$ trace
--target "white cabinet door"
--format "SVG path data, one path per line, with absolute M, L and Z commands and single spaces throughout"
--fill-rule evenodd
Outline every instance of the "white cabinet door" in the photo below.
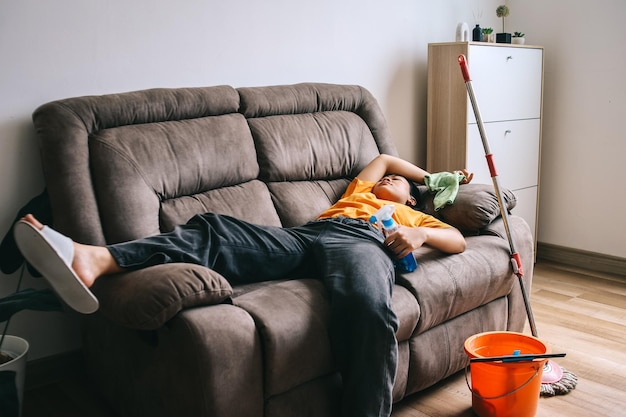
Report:
M 514 190 L 536 186 L 538 182 L 540 127 L 540 119 L 485 123 L 485 130 L 501 185 L 509 189 Z M 485 152 L 476 123 L 468 125 L 467 156 L 467 169 L 476 173 L 473 182 L 491 184 L 491 177 L 485 157 Z
M 513 214 L 522 217 L 528 224 L 531 230 L 534 240 L 536 240 L 537 214 L 538 194 L 538 187 L 532 187 L 513 191 L 516 197 L 517 201 L 516 207 L 510 212 Z
M 474 45 L 470 45 L 468 59 L 472 84 L 483 122 L 540 118 L 541 112 L 542 77 L 542 50 L 529 48 L 493 47 Z M 470 122 L 476 121 L 470 104 L 468 108 Z

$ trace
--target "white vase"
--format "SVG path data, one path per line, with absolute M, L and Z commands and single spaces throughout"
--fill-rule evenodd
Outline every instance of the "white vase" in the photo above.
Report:
M 3 381 L 13 381 L 15 385 L 16 398 L 17 402 L 8 396 L 2 396 L 0 403 L 0 416 L 21 416 L 24 387 L 26 362 L 29 345 L 27 341 L 19 337 L 7 335 L 0 347 L 0 351 L 10 354 L 14 359 L 6 363 L 0 364 L 0 375 Z
M 518 44 L 522 45 L 525 44 L 525 38 L 523 37 L 513 37 L 511 40 L 512 44 Z

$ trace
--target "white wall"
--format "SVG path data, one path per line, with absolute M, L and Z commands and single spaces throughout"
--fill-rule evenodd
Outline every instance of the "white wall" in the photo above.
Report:
M 0 0 L 0 235 L 8 230 L 17 210 L 44 187 L 30 115 L 37 106 L 48 101 L 71 96 L 111 93 L 155 87 L 203 86 L 225 84 L 237 87 L 314 81 L 365 85 L 380 101 L 402 156 L 421 165 L 425 163 L 427 42 L 453 41 L 457 24 L 463 21 L 499 28 L 495 10 L 501 0 L 399 0 L 384 2 L 377 0 L 258 1 L 248 0 L 188 0 L 177 2 L 158 0 L 112 0 L 93 2 L 79 0 L 21 1 Z M 595 6 L 587 11 L 582 0 L 553 0 L 550 7 L 536 0 L 508 0 L 512 11 L 510 21 L 523 27 L 532 43 L 546 45 L 546 97 L 542 186 L 539 239 L 546 242 L 625 257 L 618 241 L 624 234 L 624 223 L 616 210 L 625 203 L 623 195 L 613 196 L 612 202 L 603 203 L 619 179 L 617 157 L 625 146 L 617 141 L 617 121 L 625 109 L 624 83 L 618 83 L 617 68 L 624 68 L 624 57 L 616 57 L 624 38 L 616 18 L 626 10 L 619 0 L 598 0 L 614 8 Z M 30 360 L 79 347 L 78 319 L 71 314 L 23 312 L 14 317 L 10 331 L 31 341 Z M 0 296 L 11 292 L 18 273 L 8 277 L 0 273 Z M 560 18 L 538 12 L 559 7 L 575 8 Z M 581 201 L 581 182 L 599 198 L 588 202 Z M 585 226 L 587 212 L 603 211 L 593 228 Z M 573 53 L 587 64 L 574 70 L 570 63 Z M 41 280 L 28 279 L 27 286 L 46 286 Z M 564 35 L 576 34 L 574 41 Z
M 623 164 L 626 156 L 626 137 L 624 126 L 626 119 L 626 31 L 623 20 L 626 15 L 626 4 L 623 0 L 573 1 L 509 0 L 511 29 L 526 32 L 529 42 L 545 45 L 544 117 L 542 162 L 538 241 L 626 258 L 626 221 L 624 215 L 626 204 Z

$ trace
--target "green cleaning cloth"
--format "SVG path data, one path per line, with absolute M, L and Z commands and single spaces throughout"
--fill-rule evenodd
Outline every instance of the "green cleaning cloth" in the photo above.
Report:
M 457 172 L 441 172 L 430 174 L 425 176 L 424 180 L 425 184 L 430 191 L 436 193 L 434 200 L 434 206 L 436 212 L 448 204 L 452 204 L 454 201 L 458 193 L 460 182 L 465 179 L 465 175 Z

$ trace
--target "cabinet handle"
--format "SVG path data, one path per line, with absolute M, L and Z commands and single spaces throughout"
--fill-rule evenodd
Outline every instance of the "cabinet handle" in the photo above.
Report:
M 511 56 L 507 56 L 506 61 L 507 59 L 507 63 L 510 59 L 511 60 L 514 58 Z
M 513 132 L 509 129 L 507 129 L 506 131 L 505 129 L 504 135 L 506 136 L 512 133 Z

